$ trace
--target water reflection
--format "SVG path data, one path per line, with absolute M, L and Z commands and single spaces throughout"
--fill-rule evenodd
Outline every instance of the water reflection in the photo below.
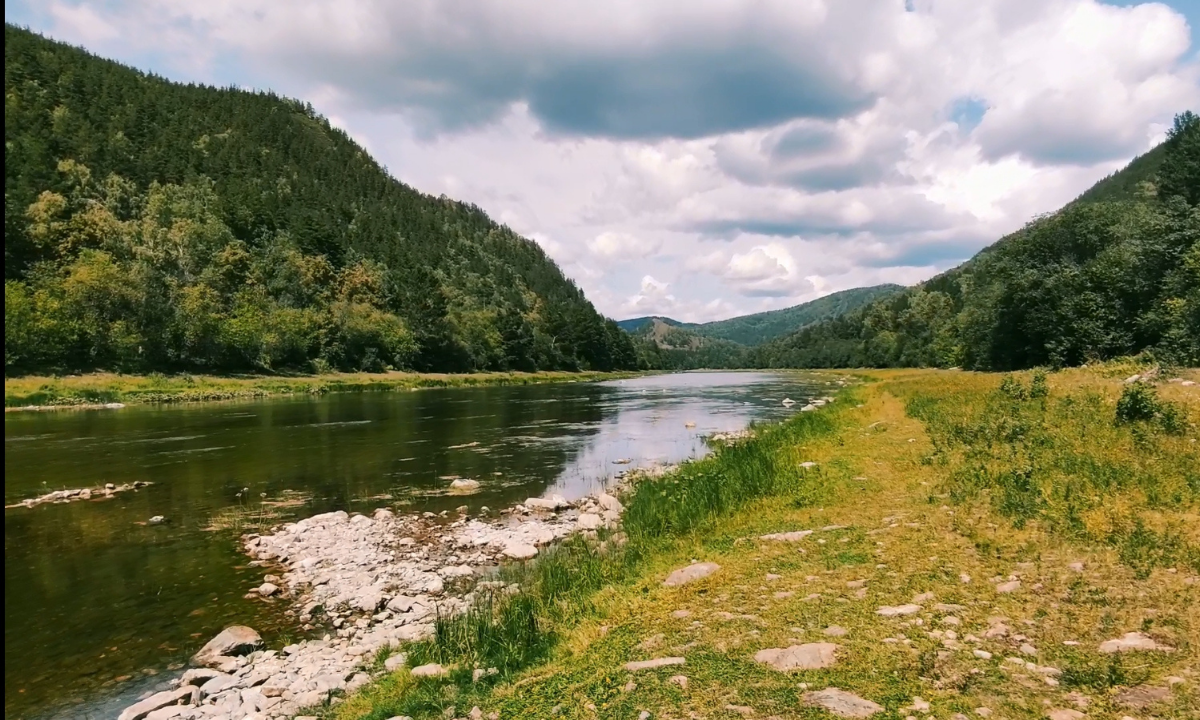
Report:
M 270 632 L 279 615 L 240 597 L 262 572 L 242 567 L 234 533 L 205 530 L 222 512 L 287 497 L 303 497 L 305 503 L 285 510 L 301 516 L 333 509 L 364 510 L 391 504 L 435 512 L 460 505 L 502 507 L 549 490 L 579 498 L 628 468 L 676 461 L 706 453 L 703 436 L 790 413 L 780 402 L 786 394 L 799 401 L 820 393 L 800 377 L 753 373 L 693 373 L 602 383 L 334 395 L 234 404 L 128 408 L 117 412 L 6 415 L 5 425 L 5 503 L 57 489 L 146 480 L 154 485 L 107 500 L 7 510 L 5 521 L 5 711 L 11 716 L 97 717 L 106 693 L 119 693 L 111 708 L 159 677 L 169 663 L 182 660 L 224 625 L 240 621 Z M 482 492 L 466 497 L 448 495 L 449 482 L 456 477 L 478 479 Z M 144 524 L 154 514 L 170 520 L 159 527 Z

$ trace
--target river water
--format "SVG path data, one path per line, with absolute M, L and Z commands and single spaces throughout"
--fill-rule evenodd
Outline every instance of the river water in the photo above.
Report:
M 232 403 L 129 407 L 122 410 L 7 414 L 5 418 L 5 503 L 9 504 L 53 490 L 146 480 L 153 485 L 105 499 L 5 510 L 5 716 L 28 718 L 112 718 L 139 694 L 162 684 L 197 649 L 224 626 L 236 622 L 260 628 L 269 643 L 297 636 L 277 611 L 242 597 L 261 577 L 237 550 L 238 532 L 334 509 L 366 511 L 385 506 L 407 511 L 502 508 L 539 494 L 560 493 L 572 499 L 594 492 L 622 471 L 705 455 L 707 434 L 742 429 L 753 421 L 782 419 L 816 396 L 832 394 L 827 379 L 797 374 L 729 372 L 672 374 L 606 382 L 344 394 Z M 446 492 L 455 476 L 480 480 L 481 492 L 463 498 Z M 167 522 L 152 526 L 146 520 L 160 514 Z M 798 402 L 789 408 L 781 403 L 786 396 Z

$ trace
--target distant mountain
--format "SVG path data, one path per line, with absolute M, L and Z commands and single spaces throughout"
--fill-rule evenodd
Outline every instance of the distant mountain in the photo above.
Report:
M 644 329 L 655 321 L 658 321 L 667 325 L 675 327 L 685 327 L 690 328 L 697 327 L 697 324 L 690 323 L 686 323 L 662 316 L 644 316 L 641 317 L 617 321 L 617 326 L 627 332 L 635 333 Z
M 754 348 L 744 360 L 757 367 L 955 366 L 987 370 L 1072 365 L 1151 350 L 1158 360 L 1189 366 L 1200 365 L 1200 117 L 1189 111 L 1178 115 L 1166 141 L 1095 185 L 1059 211 L 1033 219 L 1025 227 L 997 241 L 964 264 L 909 289 L 886 296 L 843 316 L 819 322 Z
M 492 220 L 479 207 L 423 193 L 396 180 L 358 144 L 303 102 L 266 93 L 171 82 L 5 24 L 5 374 L 86 370 L 380 370 L 389 367 L 439 371 L 633 368 L 638 360 L 630 337 L 602 315 L 536 244 Z
M 635 335 L 654 335 L 660 342 L 670 328 L 700 337 L 724 340 L 742 345 L 756 345 L 797 330 L 812 323 L 842 315 L 887 295 L 903 290 L 903 285 L 885 284 L 836 292 L 813 301 L 782 309 L 758 313 L 705 323 L 687 323 L 661 316 L 647 316 L 618 321 L 617 326 Z M 698 343 L 682 340 L 685 334 L 673 333 L 676 342 L 673 347 L 695 347 Z
M 809 302 L 783 309 L 736 317 L 695 326 L 691 329 L 703 336 L 728 340 L 745 345 L 757 345 L 800 329 L 813 323 L 843 315 L 880 298 L 904 290 L 903 286 L 892 283 L 837 292 Z

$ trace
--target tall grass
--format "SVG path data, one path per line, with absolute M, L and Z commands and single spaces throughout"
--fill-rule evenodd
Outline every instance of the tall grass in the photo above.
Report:
M 923 421 L 935 448 L 929 461 L 947 466 L 946 491 L 956 503 L 983 500 L 1018 527 L 1037 521 L 1056 534 L 1113 546 L 1124 561 L 1144 577 L 1154 568 L 1183 564 L 1200 571 L 1200 548 L 1185 535 L 1178 511 L 1196 507 L 1200 496 L 1200 460 L 1194 443 L 1181 436 L 1192 427 L 1182 407 L 1159 399 L 1152 386 L 1139 383 L 1126 387 L 1116 403 L 1096 386 L 1050 392 L 1045 374 L 1035 373 L 1029 386 L 1015 376 L 1007 376 L 991 388 L 962 388 L 953 393 L 917 386 L 907 400 L 907 414 Z

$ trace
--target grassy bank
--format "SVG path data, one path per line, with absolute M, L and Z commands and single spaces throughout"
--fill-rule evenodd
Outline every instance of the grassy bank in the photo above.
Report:
M 97 405 L 108 403 L 170 403 L 253 398 L 293 394 L 317 394 L 347 391 L 387 391 L 419 388 L 500 385 L 521 385 L 556 382 L 582 382 L 633 377 L 639 373 L 619 372 L 519 372 L 497 373 L 451 374 L 392 372 L 386 373 L 334 373 L 318 375 L 276 376 L 254 375 L 232 376 L 190 375 L 126 375 L 103 373 L 56 377 L 44 376 L 5 378 L 5 409 L 28 407 Z
M 435 639 L 408 647 L 409 666 L 436 661 L 457 667 L 447 680 L 415 679 L 401 669 L 323 713 L 331 718 L 465 717 L 473 705 L 504 718 L 635 718 L 644 710 L 656 718 L 833 717 L 805 704 L 804 692 L 835 686 L 883 706 L 881 717 L 921 716 L 924 701 L 930 717 L 1041 718 L 1056 710 L 1083 712 L 1089 718 L 1191 718 L 1200 700 L 1200 620 L 1194 610 L 1200 594 L 1200 454 L 1196 442 L 1200 403 L 1196 389 L 1175 383 L 1123 386 L 1121 367 L 1008 377 L 941 371 L 882 371 L 817 413 L 806 413 L 668 476 L 643 482 L 626 498 L 623 534 L 593 542 L 575 540 L 508 574 L 524 591 L 485 603 L 465 617 L 439 623 Z M 752 660 L 759 649 L 829 641 L 839 646 L 833 667 L 784 674 Z M 1174 650 L 1103 654 L 1100 642 L 1139 631 Z M 721 566 L 710 577 L 678 588 L 661 585 L 669 571 L 697 560 Z M 683 656 L 686 664 L 634 673 L 622 669 L 627 661 Z M 763 541 L 760 535 L 806 529 L 815 532 L 797 543 Z M 916 602 L 916 613 L 885 618 L 876 609 Z M 471 670 L 490 666 L 500 673 L 474 683 Z

